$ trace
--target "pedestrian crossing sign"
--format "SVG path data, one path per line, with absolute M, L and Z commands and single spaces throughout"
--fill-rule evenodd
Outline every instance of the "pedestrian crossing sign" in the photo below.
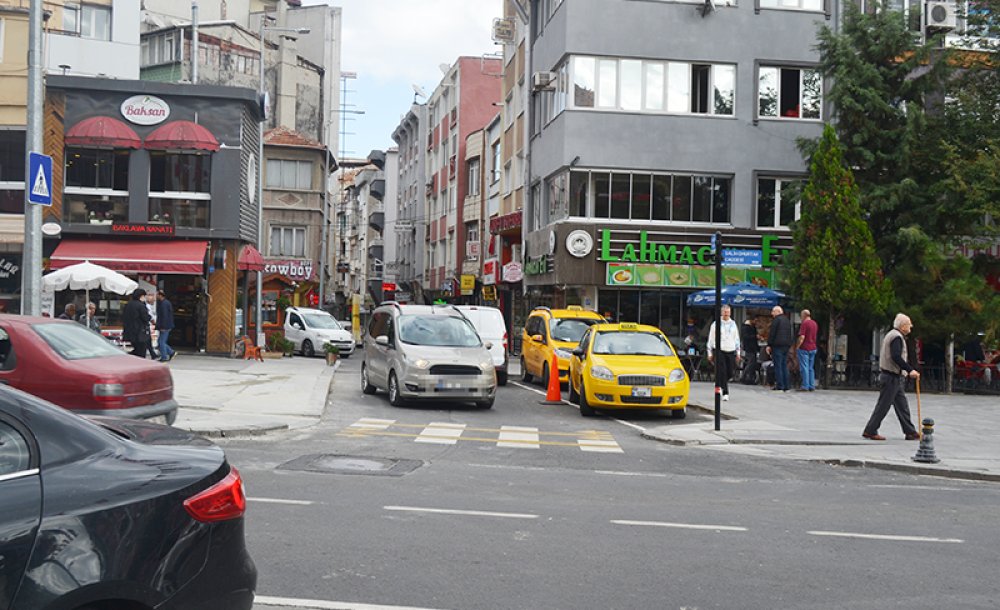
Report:
M 28 202 L 35 204 L 49 206 L 52 202 L 52 157 L 41 153 L 29 152 L 29 170 L 28 175 L 29 179 Z

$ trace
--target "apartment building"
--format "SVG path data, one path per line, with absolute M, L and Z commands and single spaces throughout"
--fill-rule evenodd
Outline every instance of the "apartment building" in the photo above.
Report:
M 393 228 L 397 247 L 397 261 L 396 281 L 399 291 L 407 293 L 412 302 L 423 303 L 423 285 L 425 265 L 425 247 L 428 224 L 425 212 L 427 193 L 430 189 L 426 179 L 426 146 L 429 131 L 427 105 L 414 102 L 392 134 L 398 150 L 398 169 L 397 188 L 395 192 L 396 222 Z

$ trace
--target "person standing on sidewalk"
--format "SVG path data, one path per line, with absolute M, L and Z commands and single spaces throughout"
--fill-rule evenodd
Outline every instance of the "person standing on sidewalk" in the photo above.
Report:
M 729 401 L 729 390 L 728 383 L 734 374 L 740 358 L 739 354 L 740 346 L 740 334 L 737 325 L 731 318 L 731 309 L 729 305 L 722 305 L 720 313 L 721 317 L 720 326 L 720 351 L 718 365 L 721 370 L 721 378 L 722 400 Z M 707 350 L 709 362 L 713 362 L 714 354 L 716 326 L 714 321 L 709 329 Z
M 122 318 L 123 327 L 122 338 L 131 344 L 132 348 L 131 354 L 144 359 L 149 348 L 150 338 L 150 317 L 145 302 L 145 289 L 137 288 L 133 293 L 131 299 L 123 309 Z
M 752 318 L 748 318 L 741 327 L 741 345 L 746 354 L 741 380 L 742 384 L 753 385 L 757 383 L 757 371 L 759 352 L 758 330 Z
M 161 362 L 166 362 L 173 359 L 176 351 L 168 345 L 168 338 L 171 331 L 175 327 L 173 309 L 172 305 L 162 290 L 157 292 L 156 320 L 155 324 L 158 331 L 158 349 Z
M 887 440 L 884 436 L 878 434 L 878 429 L 888 412 L 890 405 L 894 408 L 906 440 L 919 440 L 920 436 L 911 420 L 910 412 L 904 390 L 907 376 L 919 380 L 920 374 L 909 365 L 905 336 L 912 331 L 912 321 L 905 314 L 899 313 L 895 318 L 892 330 L 887 333 L 882 342 L 879 357 L 880 374 L 879 379 L 881 387 L 875 408 L 862 434 L 863 438 L 880 441 Z
M 818 324 L 811 317 L 811 312 L 807 309 L 802 309 L 801 314 L 802 320 L 796 345 L 799 361 L 799 366 L 801 378 L 801 390 L 806 391 L 815 391 L 815 362 L 817 347 Z
M 788 352 L 793 343 L 793 334 L 790 320 L 785 316 L 782 307 L 776 305 L 772 310 L 773 319 L 768 337 L 768 344 L 767 351 L 772 357 L 775 373 L 775 383 L 774 390 L 788 391 L 790 386 L 787 364 L 787 358 Z

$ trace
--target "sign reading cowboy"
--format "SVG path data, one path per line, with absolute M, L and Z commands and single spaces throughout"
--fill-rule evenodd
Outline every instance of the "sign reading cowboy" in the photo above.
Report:
M 284 260 L 277 261 L 271 260 L 266 260 L 264 268 L 264 273 L 274 273 L 283 275 L 289 279 L 296 281 L 302 281 L 311 280 L 313 276 L 313 261 Z
M 602 228 L 600 238 L 600 248 L 598 252 L 598 260 L 612 262 L 627 262 L 660 263 L 678 265 L 700 265 L 707 266 L 712 264 L 711 259 L 712 247 L 708 245 L 697 247 L 655 242 L 648 239 L 647 231 L 640 231 L 639 242 L 626 242 L 619 257 L 611 253 L 612 244 L 611 230 Z M 773 243 L 778 240 L 778 236 L 764 234 L 762 241 L 760 266 L 773 268 L 777 263 L 774 257 L 781 252 Z

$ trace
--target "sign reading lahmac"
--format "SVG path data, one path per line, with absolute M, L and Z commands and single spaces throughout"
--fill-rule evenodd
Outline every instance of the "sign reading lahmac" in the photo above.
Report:
M 170 111 L 169 105 L 163 100 L 157 97 L 149 95 L 136 95 L 125 100 L 121 106 L 121 114 L 126 120 L 139 125 L 154 125 L 163 122 L 169 117 Z

